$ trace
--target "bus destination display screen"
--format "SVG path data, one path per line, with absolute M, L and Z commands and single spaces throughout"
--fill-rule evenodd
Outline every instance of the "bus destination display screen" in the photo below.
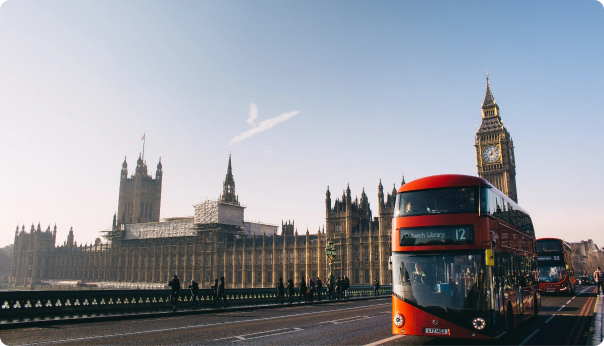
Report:
M 474 229 L 472 225 L 466 225 L 462 226 L 448 226 L 432 227 L 410 228 L 399 228 L 400 246 L 419 246 L 442 245 L 465 245 L 474 243 Z

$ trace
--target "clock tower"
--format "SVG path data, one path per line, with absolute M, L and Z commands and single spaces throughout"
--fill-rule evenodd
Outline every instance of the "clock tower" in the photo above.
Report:
M 482 122 L 480 127 L 476 134 L 475 141 L 477 160 L 478 175 L 488 181 L 514 201 L 517 202 L 515 160 L 513 143 L 510 134 L 503 124 L 500 115 L 499 108 L 493 96 L 489 86 L 488 71 L 486 75 L 487 82 L 485 99 L 482 104 Z

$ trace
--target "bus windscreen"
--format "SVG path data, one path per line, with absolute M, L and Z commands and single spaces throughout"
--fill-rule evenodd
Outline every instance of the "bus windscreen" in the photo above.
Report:
M 397 196 L 394 214 L 394 218 L 398 217 L 437 214 L 466 213 L 471 213 L 478 212 L 477 199 L 478 191 L 477 187 L 454 187 L 452 188 L 444 188 L 412 191 L 399 193 Z

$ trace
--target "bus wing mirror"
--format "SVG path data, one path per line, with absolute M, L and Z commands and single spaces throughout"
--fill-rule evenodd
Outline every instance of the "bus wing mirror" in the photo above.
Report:
M 494 266 L 494 257 L 493 250 L 489 249 L 488 248 L 485 252 L 485 258 L 487 267 L 488 266 Z

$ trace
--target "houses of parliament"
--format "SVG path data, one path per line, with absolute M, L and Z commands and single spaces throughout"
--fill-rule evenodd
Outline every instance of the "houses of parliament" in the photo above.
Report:
M 325 197 L 325 228 L 321 230 L 299 234 L 292 221 L 282 222 L 280 235 L 276 225 L 244 221 L 244 209 L 236 193 L 231 156 L 229 160 L 222 193 L 217 200 L 207 200 L 194 206 L 194 216 L 188 217 L 160 219 L 163 169 L 160 159 L 153 179 L 143 157 L 139 156 L 133 175 L 128 176 L 128 165 L 125 158 L 121 169 L 117 212 L 113 217 L 112 228 L 103 235 L 105 242 L 99 237 L 94 244 L 77 244 L 72 228 L 62 244 L 57 244 L 57 228 L 42 230 L 39 224 L 26 231 L 24 224 L 15 231 L 13 257 L 8 287 L 27 287 L 51 280 L 71 280 L 95 282 L 165 283 L 176 273 L 185 283 L 193 279 L 206 288 L 223 275 L 229 288 L 274 287 L 280 277 L 298 282 L 303 278 L 320 277 L 325 280 L 329 271 L 325 250 L 328 240 L 333 242 L 337 252 L 333 268 L 335 277 L 347 275 L 352 284 L 370 284 L 376 279 L 382 284 L 391 284 L 390 264 L 392 220 L 397 189 L 395 184 L 390 192 L 385 192 L 380 179 L 377 189 L 378 204 L 377 215 L 373 216 L 366 192 L 362 190 L 360 199 L 353 199 L 349 185 L 334 201 L 328 186 Z M 513 143 L 508 131 L 503 126 L 497 104 L 491 92 L 487 76 L 487 87 L 482 109 L 482 122 L 475 139 L 478 174 L 517 202 Z

